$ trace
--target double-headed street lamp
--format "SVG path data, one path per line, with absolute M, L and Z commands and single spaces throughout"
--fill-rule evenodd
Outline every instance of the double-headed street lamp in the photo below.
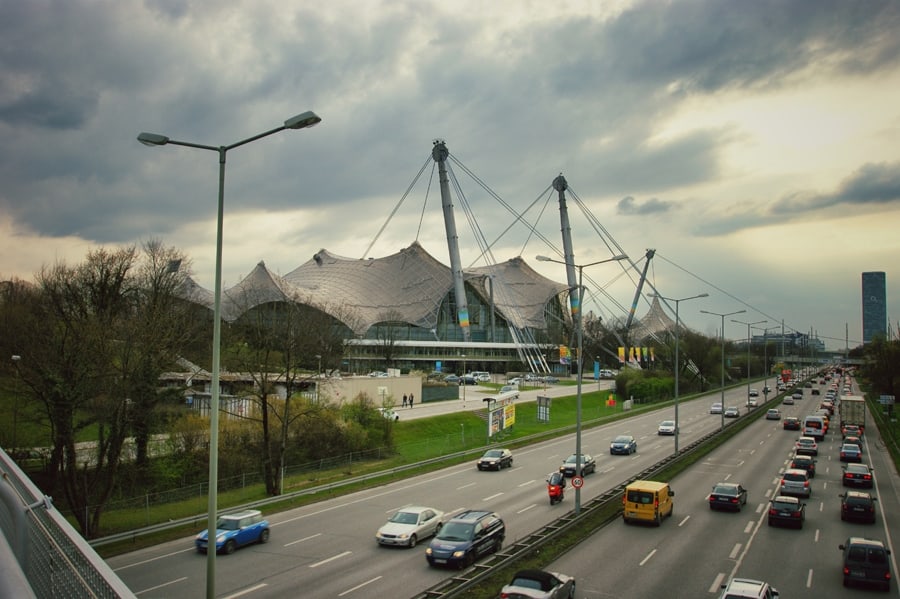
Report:
M 763 320 L 750 323 L 732 319 L 732 322 L 748 325 L 747 326 L 747 395 L 749 399 L 750 386 L 751 382 L 750 361 L 751 351 L 750 353 L 751 345 L 751 327 L 755 325 L 762 324 L 768 322 L 767 320 Z
M 627 255 L 621 254 L 611 258 L 582 265 L 575 264 L 540 255 L 536 256 L 536 260 L 540 261 L 553 262 L 573 267 L 578 269 L 578 286 L 576 290 L 570 290 L 570 302 L 572 315 L 577 329 L 577 385 L 576 408 L 576 447 L 575 451 L 576 461 L 575 476 L 581 478 L 582 474 L 581 433 L 582 393 L 582 365 L 583 343 L 583 306 L 584 288 L 582 283 L 583 279 L 583 268 L 609 262 L 627 259 Z M 575 490 L 575 515 L 579 516 L 581 505 L 581 485 L 576 485 Z M 577 303 L 571 299 L 577 292 Z
M 287 129 L 299 129 L 311 127 L 321 122 L 321 118 L 310 110 L 285 121 L 281 126 L 229 145 L 215 146 L 173 140 L 164 135 L 142 132 L 137 138 L 143 145 L 158 146 L 170 144 L 213 151 L 219 155 L 219 176 L 215 274 L 212 373 L 210 409 L 210 443 L 208 517 L 207 527 L 210 547 L 207 553 L 207 578 L 206 593 L 208 599 L 215 598 L 215 536 L 217 517 L 217 481 L 218 421 L 220 365 L 221 325 L 221 289 L 224 201 L 224 189 L 226 154 L 230 150 Z
M 655 294 L 649 294 L 650 297 L 654 297 L 675 303 L 675 369 L 674 414 L 675 424 L 674 451 L 677 455 L 679 451 L 679 438 L 680 434 L 679 413 L 678 400 L 679 402 L 679 373 L 680 369 L 679 362 L 679 330 L 680 326 L 679 319 L 679 302 L 695 299 L 708 297 L 708 293 L 704 293 L 693 296 L 682 298 L 671 298 Z
M 767 335 L 769 330 L 777 330 L 777 327 L 770 327 L 766 328 L 760 327 L 752 327 L 762 331 L 763 331 L 764 351 L 764 382 L 763 391 L 765 399 L 767 400 L 769 390 L 767 382 L 769 369 L 768 369 L 767 346 Z
M 724 324 L 725 317 L 743 313 L 747 310 L 741 310 L 723 314 L 704 310 L 700 310 L 701 313 L 719 316 L 721 319 L 721 327 L 720 331 L 721 341 L 721 405 L 722 409 L 721 422 L 721 427 L 724 428 L 725 424 L 724 418 L 725 404 L 725 347 Z

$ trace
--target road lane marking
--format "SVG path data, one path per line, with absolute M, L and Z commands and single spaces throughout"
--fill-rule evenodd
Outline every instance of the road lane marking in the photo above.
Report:
M 812 583 L 813 571 L 812 569 L 809 569 L 806 584 L 807 588 L 811 588 Z
M 753 521 L 749 521 L 751 522 L 748 522 L 744 529 L 744 533 L 746 534 L 752 532 L 755 522 Z
M 288 547 L 298 543 L 302 542 L 321 536 L 322 533 L 317 533 L 312 535 L 311 535 L 285 544 L 284 547 Z
M 346 551 L 316 563 L 308 565 L 309 568 L 315 568 L 341 558 L 352 554 L 352 551 Z
M 736 557 L 739 553 L 741 549 L 742 545 L 740 543 L 736 543 L 734 547 L 729 555 L 729 559 L 735 559 Z
M 486 502 L 501 496 L 505 493 L 501 492 L 500 492 L 493 495 L 486 497 L 481 500 L 484 502 Z
M 688 515 L 681 521 L 679 522 L 678 526 L 680 527 L 687 523 L 688 521 L 691 517 L 692 516 Z
M 461 486 L 457 487 L 457 490 L 460 490 L 465 489 L 470 487 L 475 486 L 476 483 L 474 482 Z
M 378 576 L 372 579 L 371 579 L 338 594 L 339 597 L 346 595 L 366 586 L 381 579 L 383 576 Z
M 708 593 L 715 593 L 720 591 L 722 583 L 725 577 L 725 573 L 719 573 L 714 580 L 713 585 L 709 589 Z
M 536 482 L 536 481 L 537 480 L 533 479 L 522 483 L 518 485 L 519 488 L 523 487 L 528 486 Z
M 260 583 L 260 584 L 227 596 L 222 599 L 233 599 L 250 593 L 267 586 L 267 583 Z
M 517 513 L 520 514 L 532 509 L 532 508 L 536 507 L 537 504 L 532 504 L 518 511 Z
M 657 550 L 653 549 L 638 565 L 643 566 L 646 562 L 650 560 Z
M 118 571 L 152 562 L 161 559 L 169 557 L 180 554 L 180 553 L 197 551 L 194 547 L 181 550 L 174 552 L 158 556 L 148 559 L 119 567 L 114 569 L 113 571 Z
M 139 595 L 159 589 L 167 586 L 173 584 L 181 582 L 188 579 L 186 577 L 181 577 L 183 578 L 176 579 L 141 591 L 135 592 L 135 595 Z

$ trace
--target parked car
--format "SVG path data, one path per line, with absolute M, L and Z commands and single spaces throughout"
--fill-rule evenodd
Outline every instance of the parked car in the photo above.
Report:
M 707 499 L 711 510 L 715 510 L 722 509 L 738 511 L 747 503 L 747 490 L 740 483 L 720 482 L 713 486 L 712 490 Z
M 399 414 L 392 409 L 389 408 L 379 407 L 378 410 L 381 416 L 386 419 L 391 421 L 395 421 L 395 422 L 399 420 Z
M 806 436 L 800 436 L 795 443 L 795 453 L 801 455 L 818 455 L 818 445 L 814 438 Z
M 458 375 L 454 374 L 450 374 L 445 377 L 444 377 L 443 381 L 446 383 L 453 384 L 460 384 L 460 378 Z
M 782 525 L 786 525 L 802 529 L 805 518 L 805 504 L 800 502 L 798 498 L 791 496 L 779 495 L 771 500 L 767 518 L 767 522 L 769 526 Z
M 479 383 L 474 376 L 467 374 L 459 377 L 458 382 L 459 385 L 476 385 Z
M 806 470 L 810 478 L 815 477 L 816 465 L 816 461 L 812 456 L 800 455 L 795 455 L 791 461 L 789 468 L 794 469 L 801 469 Z
M 232 554 L 239 547 L 253 543 L 265 543 L 269 540 L 270 532 L 269 523 L 258 510 L 246 510 L 236 513 L 223 515 L 217 518 L 215 536 L 215 551 L 219 553 Z M 198 552 L 206 553 L 208 549 L 208 529 L 199 533 L 195 538 L 195 546 Z
M 883 542 L 879 540 L 860 537 L 850 537 L 837 548 L 842 551 L 843 575 L 843 586 L 848 587 L 852 584 L 858 583 L 877 586 L 884 591 L 890 591 L 891 572 L 889 556 L 891 551 L 885 547 Z
M 717 403 L 712 404 L 709 411 L 710 414 L 722 414 L 723 412 L 723 408 L 722 403 Z
M 788 416 L 783 419 L 782 424 L 784 430 L 800 430 L 801 426 L 801 422 L 798 417 Z
M 505 394 L 509 393 L 512 399 L 519 399 L 519 391 L 518 386 L 510 385 L 505 385 L 500 388 L 499 393 L 501 394 Z
M 777 409 L 771 408 L 767 410 L 765 419 L 770 420 L 781 420 L 781 412 Z
M 574 578 L 563 574 L 533 569 L 519 570 L 509 583 L 503 586 L 500 593 L 500 599 L 567 599 L 575 597 L 576 582 Z
M 734 578 L 726 584 L 721 584 L 722 592 L 718 599 L 779 599 L 780 596 L 778 591 L 765 582 L 751 579 L 739 578 Z
M 505 536 L 505 522 L 495 513 L 490 511 L 468 510 L 458 514 L 444 524 L 440 531 L 435 535 L 425 553 L 427 562 L 431 566 L 445 565 L 461 568 L 471 565 L 478 558 L 490 553 L 494 553 L 500 550 Z
M 782 476 L 780 483 L 780 494 L 785 495 L 803 496 L 807 498 L 811 496 L 811 491 L 810 478 L 806 470 L 798 469 L 787 469 Z
M 872 470 L 868 465 L 861 463 L 851 463 L 843 466 L 842 486 L 847 487 L 873 488 L 874 482 Z
M 738 418 L 740 415 L 739 409 L 735 406 L 730 406 L 725 409 L 724 414 L 724 418 Z
M 637 452 L 637 443 L 634 437 L 630 435 L 618 435 L 610 444 L 610 454 L 613 455 L 621 454 L 625 455 L 629 455 Z
M 444 513 L 434 508 L 422 506 L 412 506 L 398 510 L 391 517 L 376 533 L 375 538 L 379 545 L 389 545 L 415 547 L 418 541 L 434 535 L 441 530 Z
M 513 463 L 513 457 L 511 450 L 504 448 L 488 449 L 477 463 L 477 470 L 500 470 L 505 467 L 511 467 Z
M 858 445 L 850 443 L 852 444 L 842 444 L 840 450 L 840 462 L 862 462 L 862 453 L 860 450 Z
M 876 519 L 875 501 L 878 500 L 868 492 L 858 491 L 847 491 L 839 495 L 841 499 L 841 520 L 865 523 L 874 523 Z
M 547 384 L 555 384 L 559 382 L 559 380 L 557 377 L 550 375 L 542 377 L 542 382 L 543 382 Z
M 586 475 L 596 471 L 596 464 L 595 460 L 592 456 L 582 453 L 581 462 L 582 475 Z M 576 471 L 576 455 L 574 453 L 565 459 L 561 467 L 566 477 L 570 477 L 574 476 Z
M 675 435 L 676 431 L 676 426 L 674 420 L 663 420 L 658 427 L 658 435 Z

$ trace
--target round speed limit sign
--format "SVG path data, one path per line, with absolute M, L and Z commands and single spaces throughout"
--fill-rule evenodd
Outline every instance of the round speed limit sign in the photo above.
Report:
M 574 488 L 579 489 L 583 486 L 584 482 L 584 478 L 580 477 L 577 476 L 572 478 L 572 484 Z

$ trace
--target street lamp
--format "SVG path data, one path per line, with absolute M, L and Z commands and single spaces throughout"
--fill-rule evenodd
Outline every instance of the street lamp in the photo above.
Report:
M 207 529 L 211 538 L 215 534 L 217 517 L 218 449 L 218 420 L 220 372 L 222 265 L 224 199 L 224 190 L 226 154 L 230 150 L 287 129 L 299 129 L 311 127 L 321 122 L 321 118 L 313 112 L 308 111 L 284 121 L 283 125 L 229 145 L 215 146 L 173 140 L 164 135 L 142 132 L 137 138 L 142 144 L 150 146 L 160 146 L 170 144 L 213 151 L 219 155 L 218 203 L 215 272 L 212 372 L 210 416 L 210 448 L 209 485 Z M 207 578 L 206 593 L 208 599 L 215 598 L 215 560 L 216 552 L 212 546 L 207 553 Z M 210 537 L 210 544 L 214 542 Z
M 723 314 L 704 310 L 700 310 L 701 313 L 713 315 L 721 317 L 721 327 L 720 331 L 721 339 L 721 404 L 722 408 L 721 423 L 721 427 L 724 428 L 725 424 L 724 418 L 725 404 L 725 347 L 724 324 L 725 317 L 738 314 L 745 313 L 747 310 L 741 310 Z
M 582 371 L 583 337 L 583 320 L 582 303 L 584 294 L 583 279 L 583 268 L 609 262 L 627 259 L 627 255 L 621 254 L 611 258 L 582 265 L 578 265 L 540 255 L 536 256 L 536 260 L 556 263 L 574 267 L 578 269 L 578 285 L 577 290 L 571 290 L 570 294 L 577 291 L 577 301 L 571 301 L 571 310 L 577 329 L 577 383 L 576 416 L 576 463 L 575 476 L 582 478 L 581 427 L 582 401 Z M 581 505 L 581 485 L 575 487 L 575 515 L 579 516 Z
M 667 301 L 674 302 L 676 307 L 675 312 L 676 317 L 675 322 L 675 383 L 674 406 L 675 431 L 674 440 L 674 451 L 677 455 L 679 451 L 679 441 L 680 431 L 678 402 L 679 400 L 679 376 L 680 372 L 679 361 L 679 306 L 680 302 L 694 299 L 708 297 L 708 292 L 696 295 L 679 299 L 665 297 L 658 294 L 649 294 L 650 297 L 655 297 Z
M 767 398 L 769 390 L 767 382 L 768 373 L 767 348 L 767 335 L 769 330 L 776 330 L 778 327 L 770 327 L 766 328 L 760 327 L 753 327 L 763 331 L 764 347 L 764 383 L 763 390 L 764 396 L 767 402 Z
M 767 320 L 758 321 L 751 323 L 736 320 L 732 318 L 732 322 L 748 325 L 747 326 L 748 335 L 747 333 L 747 395 L 749 398 L 750 382 L 751 381 L 750 374 L 750 359 L 751 337 L 751 326 L 766 323 Z
M 13 362 L 18 376 L 17 387 L 14 399 L 13 422 L 13 428 L 12 447 L 14 452 L 18 450 L 17 441 L 17 418 L 19 403 L 19 392 L 21 377 L 19 369 L 19 363 L 21 359 L 21 356 L 16 354 L 11 356 Z
M 460 380 L 462 384 L 463 390 L 463 406 L 465 409 L 467 380 L 466 379 L 466 355 L 462 354 L 461 356 L 463 360 L 463 371 Z

